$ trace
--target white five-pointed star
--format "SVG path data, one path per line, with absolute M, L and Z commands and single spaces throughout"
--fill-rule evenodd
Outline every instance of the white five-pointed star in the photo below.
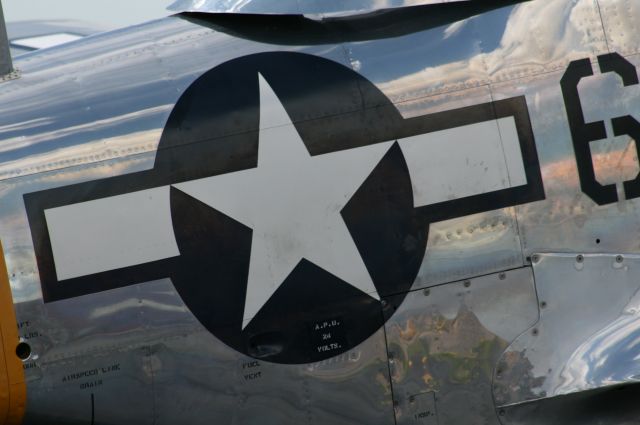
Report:
M 280 101 L 262 75 L 258 74 L 260 91 L 260 126 L 257 168 L 211 177 L 173 185 L 178 189 L 247 226 L 253 230 L 243 329 L 270 298 L 300 261 L 304 258 L 337 277 L 375 298 L 379 299 L 374 285 L 340 212 L 389 149 L 391 142 L 311 157 Z

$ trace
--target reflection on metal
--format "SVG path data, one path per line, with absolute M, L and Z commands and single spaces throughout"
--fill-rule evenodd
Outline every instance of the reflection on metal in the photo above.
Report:
M 294 14 L 214 13 L 189 9 L 180 13 L 181 16 L 200 24 L 209 26 L 213 29 L 246 39 L 265 43 L 287 45 L 305 45 L 347 43 L 387 39 L 419 33 L 436 28 L 440 30 L 449 27 L 457 31 L 486 13 L 522 2 L 522 0 L 489 0 L 491 1 L 455 2 L 447 2 L 440 4 L 422 4 L 418 1 L 413 5 L 405 7 L 400 6 L 380 9 L 334 13 Z M 336 6 L 342 11 L 343 4 Z M 445 38 L 449 38 L 450 34 L 445 34 Z
M 16 61 L 24 77 L 0 86 L 0 227 L 22 338 L 30 343 L 34 354 L 24 364 L 29 391 L 26 423 L 87 422 L 95 405 L 97 423 L 239 423 L 392 424 L 394 395 L 398 424 L 538 424 L 638 423 L 637 312 L 640 257 L 626 255 L 620 263 L 611 255 L 584 255 L 582 263 L 573 255 L 541 255 L 534 266 L 543 314 L 539 323 L 531 270 L 522 266 L 535 252 L 638 252 L 640 204 L 637 199 L 599 208 L 581 192 L 559 82 L 569 62 L 617 51 L 639 66 L 636 24 L 640 10 L 634 0 L 536 0 L 438 26 L 414 27 L 398 35 L 319 42 L 307 33 L 265 38 L 263 26 L 255 38 L 180 16 L 82 40 L 47 52 L 36 52 Z M 62 302 L 43 304 L 39 276 L 23 199 L 24 194 L 153 168 L 160 134 L 177 99 L 196 78 L 215 66 L 240 56 L 273 50 L 300 52 L 326 58 L 354 69 L 381 89 L 406 118 L 525 95 L 530 112 L 547 196 L 546 200 L 433 224 L 429 230 L 427 254 L 410 293 L 385 328 L 348 353 L 316 364 L 292 366 L 258 363 L 235 352 L 202 328 L 177 294 L 170 280 L 153 281 Z M 621 91 L 618 79 L 596 76 L 581 83 L 580 94 L 588 122 L 626 114 L 640 116 L 639 94 L 632 87 Z M 633 140 L 603 141 L 594 156 L 596 174 L 611 183 L 636 170 L 637 159 L 627 153 Z M 206 11 L 206 7 L 232 7 L 235 2 L 176 2 L 180 10 Z M 272 8 L 300 7 L 301 2 L 268 2 Z M 341 118 L 354 111 L 337 108 L 322 113 Z M 373 8 L 369 1 L 355 8 L 348 1 L 343 12 Z M 104 379 L 74 379 L 83 374 L 100 374 Z M 349 87 L 358 108 L 360 87 Z M 335 2 L 327 2 L 326 10 L 312 9 L 319 13 L 335 11 Z M 598 415 L 583 414 L 585 405 L 597 409 Z M 468 287 L 464 282 L 428 287 L 469 277 Z M 384 330 L 391 358 L 391 385 Z M 383 0 L 375 8 L 394 6 Z M 450 151 L 459 160 L 465 152 Z
M 410 6 L 446 3 L 465 3 L 471 0 L 381 0 L 348 0 L 344 1 L 334 0 L 281 0 L 277 1 L 267 0 L 177 0 L 167 8 L 171 11 L 181 12 L 188 11 L 193 12 L 222 13 L 269 14 L 352 14 L 373 12 L 377 10 L 406 7 Z
M 443 425 L 477 423 L 498 424 L 493 406 L 491 385 L 494 367 L 503 350 L 522 332 L 534 324 L 539 316 L 531 268 L 523 268 L 505 272 L 410 293 L 398 311 L 386 313 L 393 315 L 386 325 L 386 330 L 394 397 L 397 404 L 396 417 L 398 424 L 434 424 L 430 415 L 420 414 L 433 411 L 427 406 L 418 413 L 414 403 L 434 392 L 438 424 Z
M 92 423 L 91 418 L 99 419 L 94 423 L 105 423 L 116 424 L 133 423 L 145 425 L 154 423 L 152 414 L 153 398 L 153 372 L 149 363 L 149 350 L 145 347 L 131 347 L 127 350 L 116 350 L 104 349 L 98 354 L 78 356 L 71 361 L 46 364 L 41 367 L 42 379 L 37 381 L 38 385 L 31 385 L 27 394 L 28 406 L 38 406 L 37 409 L 28 409 L 25 418 L 25 424 L 51 423 L 50 412 L 55 412 L 56 417 L 64 417 L 66 423 Z
M 640 394 L 640 386 L 636 384 L 620 386 L 612 386 L 568 395 L 542 399 L 537 401 L 509 406 L 499 409 L 498 413 L 502 425 L 600 425 L 604 424 L 627 425 L 637 425 L 640 414 L 640 405 L 638 401 Z
M 32 51 L 39 48 L 50 47 L 68 41 L 76 40 L 88 35 L 106 30 L 106 28 L 102 28 L 92 25 L 90 26 L 80 21 L 66 20 L 30 20 L 28 21 L 7 22 L 7 29 L 12 55 L 14 58 L 18 55 Z
M 417 278 L 412 289 L 417 289 L 462 279 L 494 273 L 503 270 L 522 267 L 524 263 L 522 256 L 514 208 L 503 209 L 435 223 L 430 226 L 426 255 Z
M 38 406 L 27 412 L 26 423 L 43 423 L 51 412 L 80 421 L 89 418 L 90 394 L 95 391 L 95 403 L 100 412 L 99 417 L 107 423 L 150 423 L 171 425 L 178 423 L 250 423 L 258 417 L 265 423 L 285 423 L 340 424 L 361 423 L 385 425 L 394 422 L 384 331 L 380 330 L 357 348 L 332 359 L 307 365 L 283 365 L 260 362 L 241 354 L 218 341 L 198 323 L 182 302 L 170 280 L 166 279 L 95 294 L 88 303 L 86 296 L 48 305 L 47 321 L 30 323 L 28 328 L 37 329 L 40 335 L 30 341 L 39 356 L 28 363 L 31 387 L 28 396 L 29 406 Z M 23 316 L 38 317 L 38 303 L 24 303 Z M 186 402 L 192 408 L 182 409 Z
M 498 363 L 494 380 L 494 395 L 496 404 L 500 407 L 638 382 L 640 371 L 637 359 L 640 354 L 640 271 L 640 256 L 595 254 L 585 255 L 559 254 L 541 254 L 532 257 L 535 279 L 541 310 L 539 322 L 511 344 Z
M 167 339 L 153 346 L 150 362 L 154 367 L 154 385 L 157 425 L 173 425 L 178 423 L 297 424 L 323 425 L 328 424 L 359 424 L 388 425 L 394 423 L 384 332 L 382 328 L 357 348 L 322 362 L 305 365 L 283 365 L 264 362 L 244 356 L 215 340 L 205 331 Z
M 27 38 L 15 39 L 12 41 L 12 45 L 21 48 L 34 50 L 42 48 L 46 48 L 81 39 L 84 36 L 68 33 L 58 33 L 40 36 L 29 37 Z

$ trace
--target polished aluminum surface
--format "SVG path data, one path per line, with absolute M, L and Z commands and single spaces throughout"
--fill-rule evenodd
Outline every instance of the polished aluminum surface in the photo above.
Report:
M 349 424 L 362 423 L 383 425 L 393 423 L 393 408 L 384 332 L 382 329 L 356 349 L 322 362 L 305 365 L 278 365 L 255 360 L 244 356 L 215 341 L 208 332 L 195 333 L 162 341 L 151 347 L 150 360 L 157 370 L 154 374 L 154 388 L 156 404 L 156 424 L 174 424 L 179 422 L 202 423 L 209 421 L 255 424 Z M 185 405 L 191 406 L 187 411 Z
M 27 423 L 80 422 L 90 417 L 92 393 L 99 423 L 181 423 L 340 423 L 394 424 L 394 408 L 399 424 L 436 406 L 438 423 L 468 424 L 460 405 L 471 400 L 484 424 L 498 423 L 491 394 L 491 377 L 496 380 L 495 404 L 500 406 L 633 381 L 638 373 L 623 342 L 635 335 L 634 286 L 640 230 L 639 200 L 598 207 L 580 190 L 560 81 L 570 61 L 617 51 L 638 66 L 637 23 L 640 11 L 632 0 L 536 0 L 502 8 L 463 21 L 386 39 L 308 45 L 294 40 L 284 47 L 259 37 L 247 39 L 177 16 L 26 55 L 16 62 L 24 77 L 0 85 L 0 238 L 4 244 L 22 338 L 33 346 L 33 354 L 25 363 L 29 396 Z M 295 366 L 268 364 L 255 365 L 204 330 L 187 309 L 169 280 L 153 281 L 62 302 L 43 304 L 38 272 L 23 199 L 23 194 L 152 168 L 161 131 L 177 99 L 194 80 L 208 70 L 231 59 L 253 53 L 284 50 L 313 54 L 353 68 L 380 88 L 406 118 L 522 95 L 526 96 L 542 170 L 546 200 L 431 224 L 426 254 L 410 295 L 384 328 L 354 350 L 318 364 Z M 597 75 L 582 82 L 580 89 L 588 122 L 629 113 L 638 116 L 637 87 L 622 88 L 617 77 Z M 615 182 L 626 180 L 637 166 L 632 140 L 611 138 L 599 144 L 595 164 L 597 175 Z M 501 351 L 526 329 L 505 355 L 536 366 L 533 376 L 509 382 L 519 371 L 496 370 Z M 528 265 L 530 257 L 541 252 L 568 252 L 541 256 L 533 266 L 540 300 L 545 302 L 537 337 L 532 334 L 538 310 Z M 447 358 L 440 365 L 444 378 L 436 382 L 426 376 L 422 357 Z M 98 369 L 103 385 L 80 387 L 95 380 L 68 379 Z M 596 365 L 588 357 L 605 347 L 619 351 Z M 583 269 L 576 269 L 576 253 L 604 253 L 612 255 L 584 255 Z M 444 336 L 450 346 L 437 352 L 434 338 Z M 462 358 L 457 374 L 445 374 L 456 357 Z M 414 423 L 435 424 L 434 416 L 420 416 Z M 434 329 L 433 315 L 440 315 L 443 328 Z M 393 353 L 390 376 L 386 350 Z M 620 268 L 614 257 L 625 253 Z M 479 344 L 492 350 L 473 351 Z M 581 325 L 564 337 L 572 324 Z M 452 148 L 452 157 L 465 154 Z
M 640 257 L 635 255 L 592 254 L 536 254 L 533 263 L 537 291 L 541 307 L 540 320 L 508 347 L 497 366 L 494 384 L 494 396 L 498 406 L 517 404 L 545 398 L 550 398 L 628 383 L 636 383 L 640 375 L 637 359 L 640 354 L 638 339 L 640 335 Z
M 327 14 L 353 14 L 370 13 L 380 10 L 398 8 L 410 6 L 457 2 L 466 2 L 471 0 L 385 0 L 381 1 L 369 0 L 324 1 L 320 0 L 281 0 L 277 1 L 265 0 L 178 0 L 168 7 L 168 9 L 177 12 L 234 13 L 259 14 L 279 14 L 283 15 L 300 14 L 322 15 Z
M 222 422 L 278 424 L 282 423 L 337 424 L 363 423 L 388 424 L 394 421 L 384 332 L 380 330 L 356 349 L 326 361 L 305 365 L 280 365 L 261 362 L 238 353 L 218 341 L 200 325 L 186 309 L 169 280 L 162 280 L 101 293 L 90 306 L 82 297 L 67 303 L 55 303 L 49 311 L 50 322 L 43 324 L 31 323 L 30 328 L 42 329 L 42 335 L 32 340 L 39 353 L 45 345 L 50 347 L 46 356 L 28 361 L 39 363 L 30 373 L 32 388 L 29 393 L 29 404 L 39 408 L 28 411 L 27 423 L 41 423 L 49 420 L 49 412 L 71 420 L 85 421 L 90 417 L 92 393 L 97 417 L 103 423 L 128 423 L 133 418 L 136 422 L 161 424 Z M 77 379 L 72 374 L 90 373 Z
M 508 97 L 524 92 L 529 100 L 529 106 L 539 151 L 547 199 L 537 203 L 516 207 L 520 234 L 525 256 L 529 257 L 536 252 L 629 253 L 638 252 L 637 238 L 640 231 L 639 199 L 634 199 L 600 207 L 581 191 L 568 125 L 563 119 L 550 119 L 550 113 L 564 115 L 564 102 L 557 83 L 563 75 L 562 71 L 529 81 L 526 87 L 515 87 L 511 84 L 495 86 L 494 93 L 497 98 Z M 579 86 L 587 122 L 603 120 L 608 127 L 612 117 L 628 114 L 637 116 L 640 111 L 635 100 L 639 92 L 637 87 L 623 87 L 615 75 L 597 75 L 584 79 Z M 635 143 L 629 136 L 614 137 L 609 129 L 607 139 L 591 143 L 594 167 L 597 179 L 605 184 L 622 182 L 637 174 L 638 162 L 634 153 Z M 636 65 L 640 62 L 637 56 L 632 56 L 627 59 Z
M 504 349 L 519 335 L 538 320 L 538 306 L 531 268 L 527 267 L 435 287 L 425 291 L 415 291 L 409 294 L 401 307 L 385 325 L 388 345 L 394 398 L 397 402 L 396 417 L 398 424 L 430 423 L 426 411 L 437 414 L 437 423 L 441 425 L 472 423 L 499 424 L 492 402 L 493 368 Z M 425 393 L 435 395 L 434 409 L 416 406 Z
M 187 417 L 191 423 L 226 422 L 233 411 L 239 423 L 281 423 L 285 419 L 300 423 L 393 423 L 393 417 L 384 334 L 382 329 L 357 349 L 331 361 L 301 366 L 261 365 L 259 379 L 245 378 L 243 371 L 250 360 L 227 347 L 203 329 L 187 309 L 169 280 L 147 283 L 59 303 L 41 304 L 38 278 L 22 198 L 23 193 L 152 168 L 160 132 L 176 99 L 199 74 L 238 55 L 270 50 L 271 46 L 245 42 L 175 18 L 146 25 L 143 35 L 128 30 L 97 36 L 90 43 L 85 40 L 23 57 L 19 64 L 26 74 L 19 86 L 0 87 L 0 97 L 18 102 L 11 109 L 16 116 L 3 121 L 3 197 L 14 201 L 1 204 L 3 234 L 15 297 L 24 301 L 17 306 L 22 336 L 33 346 L 33 354 L 25 363 L 29 389 L 26 423 L 40 423 L 52 420 L 79 421 L 90 419 L 92 397 L 98 423 L 128 423 L 133 417 L 137 423 L 174 423 Z M 341 48 L 330 46 L 308 47 L 303 51 L 346 63 Z M 44 88 L 51 92 L 49 104 L 34 101 Z M 76 379 L 73 374 L 89 374 Z M 34 114 L 43 118 L 29 120 Z

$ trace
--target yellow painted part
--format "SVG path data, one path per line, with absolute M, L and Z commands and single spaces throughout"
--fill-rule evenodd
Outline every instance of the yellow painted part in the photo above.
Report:
M 0 425 L 17 425 L 22 423 L 26 407 L 26 385 L 22 362 L 17 356 L 15 350 L 19 341 L 18 328 L 8 274 L 1 242 L 0 245 Z

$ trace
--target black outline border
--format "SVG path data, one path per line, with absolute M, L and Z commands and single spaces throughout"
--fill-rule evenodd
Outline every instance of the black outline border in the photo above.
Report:
M 178 257 L 169 258 L 152 262 L 60 281 L 57 278 L 51 243 L 44 212 L 48 209 L 179 183 L 186 180 L 168 181 L 169 176 L 154 168 L 149 170 L 25 194 L 24 199 L 40 276 L 44 303 L 52 302 L 169 277 Z M 527 181 L 525 185 L 415 208 L 416 212 L 423 215 L 427 224 L 546 199 L 535 141 L 525 96 L 512 98 L 406 119 L 398 130 L 396 139 L 403 138 L 514 116 Z M 200 178 L 204 175 L 187 179 Z

